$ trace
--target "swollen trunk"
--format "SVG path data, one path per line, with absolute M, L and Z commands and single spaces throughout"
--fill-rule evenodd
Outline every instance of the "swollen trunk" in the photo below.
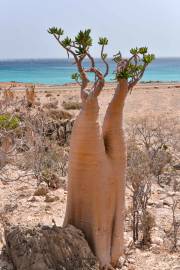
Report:
M 71 140 L 70 149 L 68 196 L 66 214 L 64 225 L 71 224 L 79 228 L 84 232 L 89 243 L 95 254 L 100 261 L 102 267 L 111 263 L 116 264 L 117 261 L 123 250 L 123 234 L 124 212 L 125 176 L 126 162 L 126 149 L 124 141 L 124 137 L 122 127 L 122 115 L 124 102 L 127 92 L 127 82 L 123 80 L 118 86 L 114 96 L 107 110 L 102 131 L 98 122 L 98 114 L 99 108 L 97 98 L 92 95 L 88 96 L 79 115 L 74 124 Z

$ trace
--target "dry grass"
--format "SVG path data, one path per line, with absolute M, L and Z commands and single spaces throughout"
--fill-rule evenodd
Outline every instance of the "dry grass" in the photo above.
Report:
M 72 100 L 70 99 L 66 101 L 63 101 L 62 105 L 65 110 L 80 110 L 81 108 L 81 103 L 79 101 L 75 100 Z

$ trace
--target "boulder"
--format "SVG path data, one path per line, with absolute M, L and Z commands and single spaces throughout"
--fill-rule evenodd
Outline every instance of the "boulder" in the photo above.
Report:
M 13 227 L 10 227 L 5 230 L 5 237 L 7 248 L 8 254 L 14 265 L 16 270 L 76 270 L 80 269 L 89 270 L 95 270 L 99 269 L 99 266 L 95 256 L 94 256 L 89 247 L 87 241 L 86 241 L 82 232 L 74 227 L 69 225 L 64 228 L 55 226 L 51 227 L 45 226 L 32 228 L 30 227 L 21 227 L 17 226 Z

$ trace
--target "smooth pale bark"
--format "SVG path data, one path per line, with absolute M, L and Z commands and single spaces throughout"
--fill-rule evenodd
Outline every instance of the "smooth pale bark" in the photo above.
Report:
M 98 115 L 99 109 L 97 97 L 91 93 L 84 102 L 83 107 L 75 122 L 72 133 L 70 147 L 69 174 L 67 207 L 64 225 L 71 224 L 82 230 L 85 234 L 88 241 L 92 249 L 99 260 L 103 268 L 108 269 L 111 264 L 115 265 L 119 257 L 123 252 L 124 203 L 126 158 L 126 150 L 122 126 L 122 117 L 124 102 L 128 89 L 128 85 L 126 80 L 121 80 L 116 88 L 114 96 L 108 107 L 105 117 L 102 130 L 101 129 L 98 122 Z
M 126 163 L 126 145 L 124 136 L 123 125 L 123 110 L 125 101 L 128 91 L 128 82 L 125 80 L 120 80 L 116 88 L 114 96 L 111 102 L 108 107 L 105 117 L 103 125 L 103 134 L 106 151 L 108 158 L 109 165 L 111 169 L 111 172 L 109 176 L 109 182 L 111 182 L 111 186 L 112 200 L 114 201 L 113 210 L 113 221 L 111 241 L 111 263 L 115 266 L 119 258 L 122 254 L 123 256 L 124 242 L 123 236 L 124 232 L 125 206 L 125 185 Z

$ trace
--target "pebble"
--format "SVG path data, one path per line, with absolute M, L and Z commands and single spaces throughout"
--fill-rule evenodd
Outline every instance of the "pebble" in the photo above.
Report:
M 134 264 L 135 263 L 135 259 L 133 258 L 128 258 L 128 261 L 130 264 Z
M 152 240 L 153 244 L 155 244 L 159 246 L 163 245 L 163 239 L 162 239 L 159 237 L 154 237 Z
M 60 199 L 59 196 L 56 196 L 51 194 L 47 194 L 45 198 L 45 202 L 54 202 L 59 200 Z

